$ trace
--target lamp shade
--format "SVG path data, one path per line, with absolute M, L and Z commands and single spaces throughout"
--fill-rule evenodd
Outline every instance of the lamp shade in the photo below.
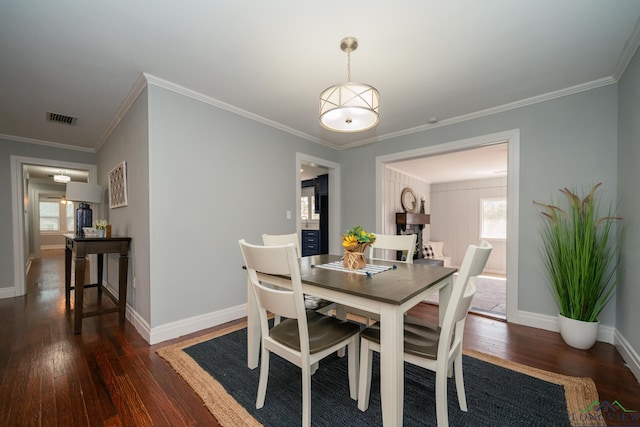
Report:
M 57 182 L 62 183 L 66 183 L 70 182 L 71 179 L 70 176 L 66 175 L 63 174 L 65 173 L 61 173 L 54 175 L 54 181 Z
M 66 184 L 66 199 L 72 201 L 94 203 L 102 203 L 103 189 L 101 186 L 94 184 L 71 181 Z
M 330 130 L 341 132 L 356 132 L 366 130 L 376 126 L 379 120 L 379 92 L 373 87 L 366 84 L 349 82 L 332 86 L 323 91 L 320 97 L 320 122 L 322 126 Z

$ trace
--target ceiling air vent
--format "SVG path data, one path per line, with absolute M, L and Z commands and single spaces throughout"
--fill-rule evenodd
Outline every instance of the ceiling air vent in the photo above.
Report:
M 70 125 L 74 125 L 77 119 L 77 118 L 60 114 L 56 113 L 47 112 L 47 120 L 53 122 Z

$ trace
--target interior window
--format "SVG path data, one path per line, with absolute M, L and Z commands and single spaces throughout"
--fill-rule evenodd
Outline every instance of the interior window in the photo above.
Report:
M 73 202 L 62 203 L 60 198 L 47 198 L 39 201 L 39 212 L 40 216 L 39 221 L 40 227 L 40 231 L 71 231 L 75 229 L 75 207 Z
M 481 239 L 506 239 L 507 221 L 507 203 L 506 198 L 483 198 L 481 201 Z
M 60 223 L 60 204 L 56 201 L 39 201 L 40 222 L 40 231 L 59 231 Z

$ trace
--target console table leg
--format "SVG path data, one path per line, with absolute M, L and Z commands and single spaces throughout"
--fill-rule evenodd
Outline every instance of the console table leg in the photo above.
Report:
M 119 309 L 119 320 L 120 324 L 124 324 L 126 317 L 127 288 L 128 264 L 128 256 L 123 256 L 121 255 L 119 259 L 119 293 L 118 297 Z
M 77 335 L 81 332 L 83 315 L 83 298 L 85 271 L 85 257 L 75 257 L 75 301 L 74 324 L 74 331 Z

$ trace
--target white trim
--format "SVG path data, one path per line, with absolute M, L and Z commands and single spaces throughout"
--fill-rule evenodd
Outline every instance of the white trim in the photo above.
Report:
M 525 326 L 536 328 L 559 333 L 558 320 L 557 316 L 552 316 L 536 313 L 524 311 L 519 311 L 518 314 L 519 324 Z M 597 341 L 612 344 L 614 344 L 614 338 L 617 333 L 616 329 L 614 327 L 600 324 L 598 332 Z
M 427 124 L 371 138 L 358 141 L 334 148 L 338 150 L 342 150 L 385 140 L 395 138 L 420 132 L 427 130 L 484 117 L 491 115 L 516 109 L 523 107 L 582 92 L 617 83 L 617 80 L 612 77 L 607 77 L 601 79 L 532 97 L 495 107 L 439 121 L 434 124 Z
M 13 141 L 47 146 L 64 149 L 71 150 L 86 152 L 95 153 L 95 149 L 64 144 L 48 141 L 29 138 L 11 135 L 4 134 L 0 134 L 0 139 L 4 139 Z
M 301 237 L 301 214 L 300 210 L 301 184 L 300 170 L 303 162 L 315 163 L 316 165 L 328 168 L 329 180 L 329 236 L 340 236 L 341 232 L 340 229 L 341 219 L 340 215 L 341 185 L 341 168 L 340 164 L 328 160 L 297 152 L 295 165 L 296 169 L 295 189 L 296 199 L 296 206 L 294 211 L 296 216 L 296 231 Z M 330 238 L 329 253 L 334 254 L 341 254 L 339 238 Z
M 640 45 L 640 22 L 639 20 L 634 31 L 625 45 L 625 47 L 617 63 L 613 73 L 613 78 L 617 81 L 621 78 L 632 59 L 638 49 Z
M 638 382 L 640 382 L 640 355 L 635 351 L 633 347 L 624 337 L 618 330 L 615 330 L 614 339 L 614 344 L 632 372 Z
M 107 126 L 98 141 L 95 148 L 95 153 L 99 150 L 110 136 L 137 98 L 142 92 L 147 85 L 147 81 L 144 74 L 141 74 L 138 78 L 125 98 L 119 107 L 116 113 Z
M 48 166 L 70 169 L 80 169 L 89 170 L 88 178 L 89 182 L 97 182 L 97 166 L 95 165 L 36 158 L 10 155 L 11 169 L 12 213 L 14 276 L 14 296 L 21 296 L 26 294 L 26 270 L 27 266 L 24 253 L 24 202 L 22 195 L 24 193 L 23 184 L 23 166 L 27 164 L 33 165 Z
M 178 93 L 182 95 L 250 119 L 268 126 L 316 143 L 335 149 L 339 149 L 336 145 L 312 136 L 274 121 L 240 108 L 208 96 L 169 81 L 159 78 L 147 73 L 143 73 L 147 83 Z
M 153 345 L 165 341 L 213 327 L 247 316 L 247 304 L 245 303 L 240 305 L 201 315 L 158 326 L 150 330 L 148 335 L 148 344 Z M 145 335 L 141 333 L 146 340 L 147 338 Z
M 0 287 L 0 299 L 12 298 L 16 296 L 16 290 L 15 286 L 10 286 L 8 287 Z
M 513 129 L 507 131 L 409 150 L 376 157 L 376 230 L 383 230 L 383 212 L 384 170 L 386 163 L 451 152 L 470 149 L 498 143 L 506 142 L 508 147 L 507 197 L 508 204 L 507 245 L 507 292 L 506 317 L 509 322 L 519 323 L 518 308 L 518 246 L 519 188 L 520 129 Z
M 135 311 L 131 305 L 127 304 L 127 308 L 126 315 L 127 318 L 136 330 L 142 337 L 146 342 L 150 344 L 151 329 L 149 323 L 136 311 Z

